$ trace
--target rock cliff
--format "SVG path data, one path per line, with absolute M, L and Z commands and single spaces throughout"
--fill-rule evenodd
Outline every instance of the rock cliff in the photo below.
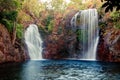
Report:
M 105 30 L 102 34 L 102 36 L 100 36 L 100 39 L 98 47 L 98 52 L 97 50 L 98 55 L 97 56 L 98 60 L 106 61 L 115 62 L 120 62 L 120 30 L 118 29 L 113 28 L 109 28 Z
M 15 43 L 13 46 L 11 39 L 11 35 L 10 34 L 4 25 L 0 24 L 0 63 L 3 62 L 17 62 L 25 60 L 27 57 L 25 50 L 24 52 L 24 48 L 25 47 L 21 46 L 21 41 L 17 40 L 16 38 Z

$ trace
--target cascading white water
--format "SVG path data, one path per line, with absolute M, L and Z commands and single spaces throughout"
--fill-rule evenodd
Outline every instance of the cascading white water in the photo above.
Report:
M 73 27 L 74 28 L 80 31 L 80 39 L 81 37 L 80 44 L 80 48 L 81 48 L 80 52 L 82 57 L 80 58 L 83 59 L 96 60 L 96 54 L 97 46 L 99 39 L 99 34 L 98 36 L 99 31 L 98 26 L 98 14 L 96 9 L 87 9 L 89 10 L 84 10 L 80 11 L 77 13 L 75 15 L 71 20 L 71 24 Z
M 38 27 L 34 24 L 30 24 L 32 25 L 28 25 L 30 26 L 26 29 L 25 34 L 25 43 L 27 44 L 29 55 L 31 60 L 42 59 L 42 41 L 41 37 L 39 33 Z

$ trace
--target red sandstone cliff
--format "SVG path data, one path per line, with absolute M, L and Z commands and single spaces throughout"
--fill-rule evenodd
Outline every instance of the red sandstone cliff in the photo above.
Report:
M 15 40 L 15 44 L 12 44 L 12 43 L 11 39 L 10 34 L 7 29 L 6 29 L 4 25 L 0 24 L 0 63 L 3 62 L 11 62 L 9 61 L 15 62 L 13 61 L 17 62 L 22 61 L 26 59 L 26 56 L 23 46 L 21 46 L 21 43 L 20 45 L 19 40 Z
M 98 60 L 106 61 L 115 62 L 120 62 L 120 30 L 118 29 L 112 28 L 108 28 L 108 30 L 107 28 L 100 39 L 100 41 L 98 47 L 98 53 L 97 51 L 98 55 L 97 56 Z

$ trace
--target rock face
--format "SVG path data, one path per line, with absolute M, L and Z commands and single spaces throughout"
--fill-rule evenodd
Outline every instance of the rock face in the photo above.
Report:
M 5 25 L 4 27 L 1 23 L 0 25 L 0 63 L 3 62 L 10 62 L 10 61 L 14 62 L 15 60 L 15 62 L 22 61 L 26 59 L 26 55 L 23 47 L 19 44 L 19 40 L 16 40 L 14 45 L 12 45 L 11 41 L 11 37 L 8 31 L 5 27 Z
M 60 33 L 58 32 L 57 34 L 57 31 L 58 29 L 50 35 L 45 39 L 45 48 L 43 52 L 44 56 L 44 58 L 51 59 L 57 59 L 70 58 L 72 54 L 73 56 L 75 52 L 76 38 L 76 36 L 74 32 L 72 32 L 72 28 L 70 22 L 71 18 L 74 16 L 77 11 L 73 11 L 75 10 L 71 11 L 67 14 L 66 13 L 66 18 L 62 21 L 62 25 L 64 28 L 64 30 Z M 61 24 L 57 24 L 57 26 L 59 25 Z M 55 21 L 58 22 L 60 21 Z
M 106 61 L 115 62 L 120 62 L 120 30 L 118 29 L 112 28 L 108 28 L 110 29 L 106 29 L 106 30 L 102 35 L 101 37 L 100 35 L 100 39 L 98 47 L 98 55 L 97 56 L 98 60 Z
M 75 30 L 77 29 L 74 27 L 73 26 L 71 23 L 71 20 L 76 13 L 79 11 L 77 10 L 72 10 L 66 15 L 65 22 L 65 26 L 64 35 L 66 44 L 66 48 L 69 56 L 67 57 L 70 58 L 78 58 L 77 49 L 79 43 L 77 41 L 77 36 Z
M 67 54 L 66 52 L 67 48 L 66 50 L 66 45 L 64 39 L 65 38 L 61 35 L 51 34 L 53 35 L 51 35 L 47 38 L 45 42 L 46 46 L 46 47 L 43 53 L 44 54 L 44 58 L 51 59 L 60 59 L 65 58 Z

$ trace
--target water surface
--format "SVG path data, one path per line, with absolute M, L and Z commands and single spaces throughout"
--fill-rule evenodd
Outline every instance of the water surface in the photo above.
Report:
M 71 60 L 40 60 L 38 61 L 28 61 L 21 63 L 8 63 L 0 64 L 0 80 L 120 80 L 120 64 L 118 63 L 111 63 L 95 61 L 89 61 Z

